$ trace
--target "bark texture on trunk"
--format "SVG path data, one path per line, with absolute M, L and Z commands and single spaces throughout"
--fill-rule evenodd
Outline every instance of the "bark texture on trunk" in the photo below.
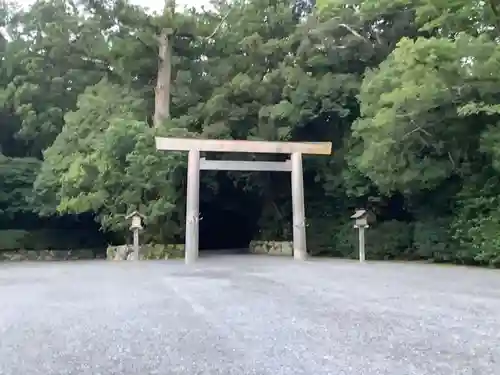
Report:
M 162 123 L 164 121 L 170 118 L 170 100 L 171 82 L 172 60 L 172 53 L 171 36 L 174 30 L 170 29 L 163 29 L 161 33 L 158 37 L 159 49 L 159 62 L 157 78 L 157 83 L 155 89 L 155 106 L 153 122 L 155 127 L 158 128 Z

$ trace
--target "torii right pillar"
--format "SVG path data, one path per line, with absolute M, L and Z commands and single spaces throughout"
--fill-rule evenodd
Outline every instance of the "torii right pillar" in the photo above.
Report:
M 303 184 L 303 174 L 302 153 L 291 153 L 291 160 L 292 167 L 291 176 L 292 203 L 293 211 L 293 252 L 295 260 L 307 260 L 306 228 L 305 221 L 304 191 Z

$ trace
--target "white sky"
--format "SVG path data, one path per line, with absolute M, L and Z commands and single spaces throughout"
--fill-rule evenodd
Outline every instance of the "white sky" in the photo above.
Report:
M 142 6 L 150 9 L 154 11 L 161 11 L 163 8 L 164 0 L 129 0 L 134 4 Z M 200 7 L 203 5 L 208 5 L 208 0 L 177 0 L 177 6 L 182 7 L 186 6 L 189 7 L 194 7 L 192 6 Z
M 164 0 L 130 0 L 133 4 L 142 6 L 148 8 L 153 11 L 161 11 L 163 8 Z M 177 5 L 180 7 L 185 7 L 183 6 L 191 7 L 193 6 L 200 7 L 203 5 L 208 5 L 210 1 L 206 0 L 177 0 Z M 17 0 L 17 4 L 28 6 L 34 2 L 34 0 Z
M 163 10 L 164 2 L 166 0 L 129 0 L 132 4 L 139 5 L 152 11 L 160 12 Z M 210 7 L 210 0 L 176 0 L 176 4 L 178 8 L 182 8 L 186 7 L 190 8 L 194 6 L 195 7 L 200 8 L 203 6 Z M 29 6 L 36 0 L 14 0 L 14 2 L 24 8 Z M 7 39 L 9 39 L 8 33 L 6 33 L 4 27 L 0 27 L 0 30 Z

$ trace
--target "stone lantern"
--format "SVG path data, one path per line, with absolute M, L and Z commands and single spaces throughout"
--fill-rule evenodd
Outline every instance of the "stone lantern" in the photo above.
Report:
M 143 228 L 142 222 L 145 217 L 137 211 L 135 211 L 126 216 L 126 220 L 131 220 L 131 224 L 130 229 L 132 231 L 133 235 L 133 248 L 135 260 L 139 260 L 139 247 L 140 249 L 139 240 L 139 233 Z
M 369 228 L 368 221 L 368 217 L 369 215 L 367 211 L 363 209 L 357 209 L 353 215 L 349 218 L 354 219 L 354 228 L 358 229 L 359 243 L 359 259 L 361 263 L 365 262 L 365 229 Z

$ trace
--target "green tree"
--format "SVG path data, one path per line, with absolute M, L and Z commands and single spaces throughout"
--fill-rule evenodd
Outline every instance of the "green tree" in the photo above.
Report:
M 8 21 L 6 29 L 10 39 L 3 52 L 2 71 L 6 83 L 0 95 L 3 107 L 8 108 L 20 119 L 21 125 L 16 135 L 30 144 L 30 156 L 40 157 L 42 150 L 51 144 L 61 129 L 65 112 L 74 108 L 77 96 L 88 86 L 96 83 L 109 72 L 109 65 L 100 59 L 103 49 L 107 49 L 106 41 L 95 21 L 82 16 L 74 3 L 58 0 L 36 2 L 27 10 L 20 10 L 13 13 Z
M 124 216 L 134 208 L 141 209 L 152 225 L 161 217 L 167 215 L 176 207 L 170 200 L 177 198 L 174 175 L 177 167 L 182 164 L 175 155 L 166 155 L 156 152 L 154 145 L 154 132 L 144 120 L 146 116 L 144 102 L 138 95 L 130 90 L 101 80 L 97 85 L 89 87 L 79 98 L 77 111 L 69 112 L 65 117 L 65 125 L 53 144 L 44 154 L 45 158 L 41 172 L 34 185 L 45 214 L 94 212 L 99 215 L 100 221 L 105 229 L 115 231 L 124 230 L 127 225 Z M 172 160 L 177 161 L 171 168 Z
M 32 187 L 41 164 L 39 160 L 32 158 L 9 158 L 0 154 L 0 218 L 4 221 L 15 218 L 16 216 L 33 213 L 35 210 L 31 203 L 32 193 Z

